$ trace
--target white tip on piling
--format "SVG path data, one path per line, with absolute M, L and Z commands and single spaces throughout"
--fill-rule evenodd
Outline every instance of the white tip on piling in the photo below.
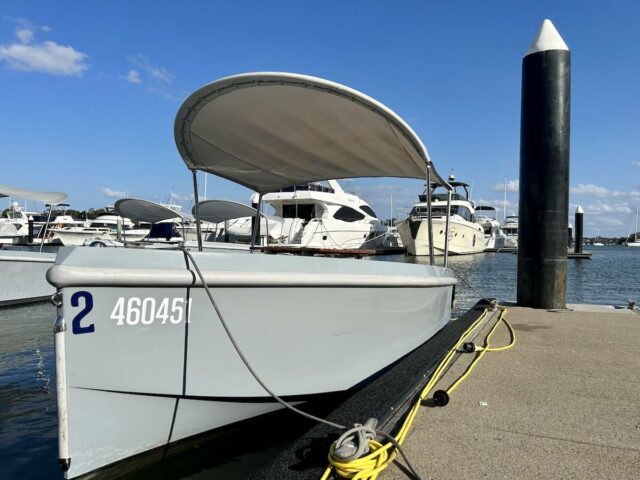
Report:
M 581 205 L 578 205 L 575 212 L 577 214 L 583 214 L 584 212 L 583 207 L 582 209 Z
M 536 37 L 525 54 L 527 56 L 538 52 L 552 50 L 570 50 L 558 32 L 553 24 L 549 19 L 545 19 L 542 24 Z

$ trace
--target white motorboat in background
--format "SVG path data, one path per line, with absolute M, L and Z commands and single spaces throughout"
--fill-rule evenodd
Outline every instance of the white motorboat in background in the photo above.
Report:
M 274 208 L 276 217 L 281 219 L 280 236 L 277 243 L 291 247 L 333 249 L 347 249 L 378 248 L 383 246 L 388 228 L 381 223 L 372 209 L 366 202 L 356 195 L 345 192 L 337 180 L 329 179 L 326 186 L 318 183 L 312 183 L 285 187 L 276 192 L 267 193 L 263 197 L 263 202 Z
M 42 300 L 48 298 L 56 290 L 45 280 L 45 273 L 54 263 L 56 254 L 52 253 L 33 251 L 17 251 L 0 249 L 0 306 L 19 304 Z M 67 196 L 64 192 L 41 192 L 0 185 L 0 197 L 20 198 L 54 205 L 63 202 Z M 9 225 L 16 226 L 10 222 L 2 222 Z
M 506 236 L 505 243 L 505 247 L 512 248 L 518 248 L 518 216 L 513 215 L 511 216 L 506 216 L 506 217 L 502 224 L 502 230 Z
M 499 222 L 497 219 L 497 213 L 495 208 L 491 206 L 477 206 L 475 209 L 475 221 L 484 229 L 484 245 L 486 249 L 500 249 L 505 247 L 506 236 L 502 230 Z
M 595 229 L 597 230 L 597 234 L 592 244 L 592 246 L 604 246 L 604 245 L 600 240 L 600 236 L 599 229 Z
M 17 202 L 12 201 L 7 209 L 4 217 L 0 218 L 0 244 L 13 244 L 24 243 L 28 235 L 28 225 L 29 217 L 34 218 L 34 235 L 36 235 L 43 224 L 36 221 L 40 219 L 41 214 L 38 212 L 25 211 Z M 0 190 L 0 198 L 10 196 L 3 194 Z
M 284 407 L 259 385 L 230 341 L 231 336 L 263 382 L 279 396 L 302 402 L 314 395 L 348 390 L 366 381 L 428 340 L 449 322 L 455 277 L 449 269 L 432 265 L 368 261 L 291 255 L 191 252 L 182 249 L 62 248 L 47 277 L 57 289 L 59 305 L 55 333 L 60 463 L 67 479 L 82 476 L 151 450 L 164 449 L 173 442 Z M 447 185 L 438 175 L 421 140 L 399 116 L 378 102 L 348 87 L 313 77 L 282 73 L 255 73 L 223 78 L 198 90 L 184 102 L 175 119 L 175 138 L 180 154 L 196 180 L 196 170 L 217 174 L 260 193 L 260 197 L 292 185 L 305 185 L 332 178 L 389 177 L 427 178 Z M 136 456 L 136 466 L 144 465 L 144 456 Z M 197 181 L 193 198 L 198 202 Z
M 52 238 L 59 239 L 62 244 L 66 246 L 75 245 L 79 246 L 84 245 L 87 240 L 116 240 L 137 241 L 141 240 L 149 234 L 149 228 L 139 228 L 135 226 L 131 219 L 119 217 L 117 214 L 108 213 L 100 216 L 89 222 L 88 226 L 71 226 L 52 228 L 50 230 Z
M 447 180 L 453 189 L 449 218 L 447 219 L 447 194 L 441 191 L 442 185 L 432 184 L 428 192 L 419 196 L 420 203 L 415 204 L 408 217 L 397 226 L 408 255 L 429 255 L 429 212 L 427 195 L 431 194 L 431 218 L 433 225 L 433 232 L 434 254 L 443 255 L 445 251 L 445 235 L 447 220 L 449 224 L 449 253 L 456 255 L 479 253 L 484 251 L 484 232 L 482 227 L 475 222 L 475 208 L 469 197 L 468 184 L 456 181 L 453 175 Z

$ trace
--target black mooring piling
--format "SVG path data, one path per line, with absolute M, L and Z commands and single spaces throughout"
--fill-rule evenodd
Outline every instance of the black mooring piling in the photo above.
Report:
M 575 238 L 574 253 L 582 253 L 583 233 L 583 220 L 584 212 L 581 206 L 578 205 L 575 212 L 575 223 L 576 227 L 575 232 Z
M 33 243 L 34 235 L 34 220 L 33 216 L 30 215 L 28 218 L 28 239 L 27 237 L 28 244 L 32 244 Z
M 520 306 L 538 308 L 566 308 L 567 233 L 569 175 L 570 111 L 570 51 L 550 21 L 545 19 L 536 38 L 524 57 L 522 65 L 522 86 L 518 256 L 517 301 Z

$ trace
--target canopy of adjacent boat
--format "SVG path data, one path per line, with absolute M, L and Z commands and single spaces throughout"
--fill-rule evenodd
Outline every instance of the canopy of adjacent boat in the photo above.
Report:
M 67 197 L 67 193 L 57 192 L 47 192 L 35 191 L 13 187 L 5 185 L 0 185 L 0 198 L 8 197 L 12 197 L 40 202 L 55 205 L 62 203 Z
M 222 200 L 207 200 L 199 203 L 199 216 L 201 220 L 213 223 L 220 223 L 229 220 L 245 217 L 255 216 L 256 212 L 256 209 L 237 202 Z M 194 206 L 192 210 L 193 215 L 196 216 L 196 207 Z
M 386 177 L 427 178 L 427 167 L 431 165 L 430 180 L 449 186 L 436 172 L 426 149 L 419 137 L 398 115 L 379 102 L 351 88 L 319 78 L 297 74 L 268 72 L 236 75 L 218 80 L 199 89 L 184 102 L 177 114 L 174 131 L 177 148 L 190 170 L 200 170 L 226 178 L 263 194 L 292 185 L 337 178 Z
M 114 207 L 115 211 L 119 216 L 137 221 L 152 223 L 157 223 L 165 220 L 174 219 L 182 220 L 180 214 L 173 210 L 165 206 L 147 200 L 131 198 L 124 198 L 116 201 Z

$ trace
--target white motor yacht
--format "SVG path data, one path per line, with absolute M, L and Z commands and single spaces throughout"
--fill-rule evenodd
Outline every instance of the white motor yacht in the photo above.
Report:
M 506 236 L 505 243 L 505 247 L 512 248 L 518 248 L 518 232 L 519 226 L 518 216 L 514 215 L 506 216 L 502 224 L 502 230 Z
M 485 249 L 500 249 L 505 246 L 506 236 L 502 230 L 499 222 L 497 219 L 497 213 L 495 208 L 491 206 L 477 206 L 475 209 L 476 216 L 475 217 L 476 222 L 484 229 L 484 243 Z
M 87 240 L 116 240 L 137 241 L 141 240 L 149 234 L 149 228 L 137 228 L 131 220 L 127 218 L 123 218 L 111 213 L 97 216 L 97 218 L 90 221 L 89 225 L 84 227 L 78 226 L 72 226 L 53 228 L 49 230 L 54 238 L 59 239 L 62 244 L 66 246 L 75 245 L 84 245 Z
M 280 234 L 277 243 L 291 247 L 333 249 L 347 249 L 378 248 L 383 246 L 388 228 L 381 223 L 372 209 L 366 202 L 356 195 L 345 192 L 337 180 L 331 179 L 326 182 L 326 186 L 319 183 L 313 183 L 291 186 L 263 195 L 263 202 L 272 206 L 275 210 L 276 218 L 281 218 Z
M 320 394 L 351 390 L 375 378 L 381 371 L 427 341 L 449 322 L 455 277 L 449 268 L 432 265 L 369 261 L 279 254 L 192 252 L 182 249 L 92 248 L 62 247 L 47 277 L 56 288 L 57 315 L 55 331 L 59 461 L 68 479 L 100 471 L 106 476 L 132 456 L 137 467 L 162 456 L 172 444 L 233 423 L 283 408 L 280 397 L 301 403 Z M 333 178 L 388 177 L 426 178 L 448 185 L 438 175 L 421 140 L 401 118 L 379 102 L 345 86 L 313 77 L 284 73 L 253 73 L 224 78 L 199 89 L 184 102 L 175 119 L 175 139 L 181 156 L 193 176 L 196 210 L 198 214 L 197 170 L 218 175 L 258 192 L 261 197 L 291 185 L 305 185 Z
M 429 211 L 427 194 L 431 195 L 431 219 L 433 226 L 433 244 L 434 254 L 442 256 L 445 252 L 445 233 L 448 222 L 449 227 L 448 250 L 450 254 L 458 255 L 480 253 L 484 251 L 484 229 L 475 222 L 475 210 L 474 205 L 469 198 L 468 184 L 456 181 L 453 175 L 449 178 L 448 183 L 455 190 L 451 195 L 450 213 L 447 219 L 447 203 L 448 193 L 443 193 L 441 185 L 432 184 L 429 192 L 419 196 L 420 203 L 415 204 L 408 217 L 397 226 L 404 245 L 409 255 L 429 255 Z

